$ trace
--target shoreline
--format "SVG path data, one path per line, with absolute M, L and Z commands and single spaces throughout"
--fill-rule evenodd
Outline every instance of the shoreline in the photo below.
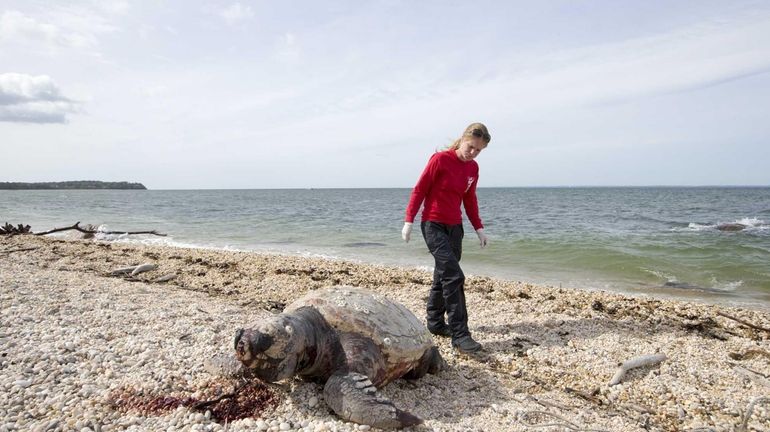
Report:
M 587 273 L 580 273 L 585 277 L 575 284 L 558 279 L 538 281 L 534 277 L 518 278 L 482 263 L 467 264 L 463 267 L 475 268 L 480 271 L 465 271 L 467 277 L 474 278 L 488 278 L 503 282 L 522 283 L 553 288 L 564 288 L 581 291 L 594 292 L 605 292 L 638 298 L 653 298 L 665 300 L 692 302 L 708 305 L 743 308 L 770 312 L 770 297 L 764 298 L 755 297 L 724 290 L 692 286 L 686 283 L 675 283 L 659 285 L 636 283 L 627 280 L 613 282 L 603 279 L 595 279 L 591 283 Z M 346 262 L 357 265 L 402 269 L 409 271 L 424 271 L 432 273 L 432 259 L 425 249 L 426 256 L 421 258 L 424 264 L 413 264 L 402 262 L 395 262 L 381 257 L 377 258 L 367 255 L 350 256 L 340 255 L 329 255 L 316 251 L 290 251 L 252 246 L 208 245 L 182 242 L 156 243 L 128 238 L 103 238 L 99 240 L 109 243 L 153 247 L 165 247 L 226 253 L 231 252 L 292 258 Z M 78 238 L 69 233 L 58 233 L 47 237 L 62 240 L 72 240 Z
M 278 311 L 308 290 L 342 283 L 377 291 L 407 306 L 421 320 L 431 276 L 429 271 L 339 260 L 231 251 L 45 238 L 26 236 L 0 237 L 1 330 L 0 405 L 9 407 L 0 419 L 0 430 L 24 430 L 56 423 L 53 429 L 224 430 L 223 426 L 186 407 L 155 415 L 116 411 L 107 401 L 111 393 L 126 386 L 172 395 L 199 394 L 213 385 L 224 386 L 202 368 L 204 359 L 229 350 L 233 331 L 261 314 Z M 532 425 L 569 421 L 581 427 L 615 431 L 690 429 L 734 430 L 743 421 L 751 403 L 769 392 L 770 334 L 719 315 L 724 314 L 770 329 L 770 313 L 758 310 L 618 294 L 614 292 L 573 290 L 469 275 L 466 286 L 471 332 L 485 346 L 482 358 L 457 355 L 444 338 L 433 339 L 449 365 L 448 370 L 411 382 L 400 379 L 381 390 L 387 397 L 425 420 L 419 431 L 526 430 Z M 284 423 L 299 430 L 360 430 L 328 414 L 318 385 L 294 381 L 272 388 L 278 404 L 257 417 L 228 424 L 229 430 L 259 430 L 262 421 Z M 659 365 L 631 371 L 619 386 L 608 385 L 620 362 L 659 352 L 669 358 Z M 157 270 L 139 275 L 132 281 L 108 275 L 115 268 L 148 262 L 158 264 Z M 770 429 L 769 404 L 756 403 L 748 420 L 749 430 Z M 175 272 L 177 278 L 164 283 L 151 283 L 156 277 Z

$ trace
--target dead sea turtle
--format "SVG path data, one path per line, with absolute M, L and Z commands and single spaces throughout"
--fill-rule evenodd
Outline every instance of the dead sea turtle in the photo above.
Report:
M 235 337 L 236 357 L 249 372 L 268 382 L 275 382 L 295 375 L 325 383 L 323 394 L 328 406 L 343 419 L 380 428 L 399 428 L 422 423 L 421 419 L 394 406 L 391 401 L 381 396 L 376 389 L 400 377 L 415 379 L 440 370 L 445 363 L 425 326 L 405 307 L 371 291 L 348 287 L 335 287 L 311 292 L 287 307 L 284 312 L 258 322 L 251 328 L 238 330 Z

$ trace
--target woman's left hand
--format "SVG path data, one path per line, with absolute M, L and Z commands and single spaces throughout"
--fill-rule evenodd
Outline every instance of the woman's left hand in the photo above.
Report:
M 487 247 L 488 243 L 488 239 L 486 235 L 484 234 L 484 230 L 485 229 L 481 228 L 476 230 L 477 235 L 479 239 L 481 248 Z

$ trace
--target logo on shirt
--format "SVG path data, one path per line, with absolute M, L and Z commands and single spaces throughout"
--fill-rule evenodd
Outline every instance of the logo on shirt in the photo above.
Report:
M 467 185 L 465 191 L 466 194 L 472 185 L 475 179 L 474 177 L 468 177 L 467 180 Z

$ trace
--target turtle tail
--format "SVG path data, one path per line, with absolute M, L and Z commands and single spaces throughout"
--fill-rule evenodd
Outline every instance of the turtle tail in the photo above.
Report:
M 388 399 L 380 395 L 368 377 L 360 373 L 350 372 L 334 374 L 327 381 L 324 388 L 324 397 L 327 404 L 336 414 L 345 420 L 384 429 L 400 428 L 422 424 L 422 420 L 410 413 L 399 409 Z

